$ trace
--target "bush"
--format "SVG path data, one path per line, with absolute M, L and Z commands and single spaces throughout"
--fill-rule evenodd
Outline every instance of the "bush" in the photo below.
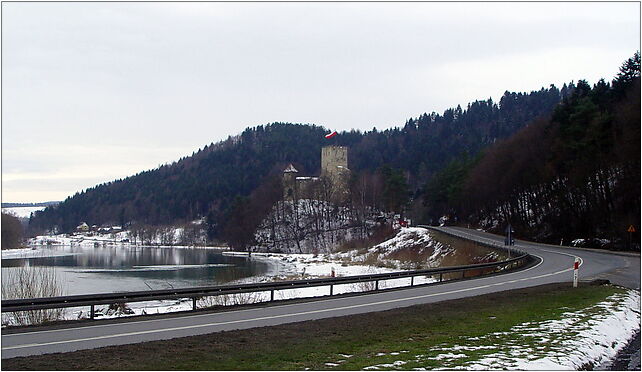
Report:
M 253 292 L 249 292 L 247 293 L 241 293 L 231 294 L 212 296 L 203 297 L 198 300 L 198 307 L 205 307 L 205 308 L 217 306 L 234 306 L 250 304 L 261 302 L 261 294 Z
M 41 267 L 21 266 L 3 272 L 2 299 L 21 299 L 62 296 L 64 291 L 57 278 L 54 268 L 50 267 Z M 13 325 L 28 325 L 44 323 L 62 319 L 63 313 L 63 309 L 41 309 L 39 310 L 22 311 L 3 314 L 3 323 L 7 322 Z

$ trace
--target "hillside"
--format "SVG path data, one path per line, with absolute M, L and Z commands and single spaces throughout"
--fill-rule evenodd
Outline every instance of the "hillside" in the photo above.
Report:
M 205 216 L 210 238 L 218 237 L 225 214 L 237 196 L 247 196 L 263 182 L 269 174 L 278 174 L 290 161 L 304 174 L 316 174 L 320 169 L 319 149 L 329 141 L 323 138 L 326 128 L 313 125 L 274 123 L 247 129 L 239 135 L 215 144 L 211 144 L 176 162 L 123 179 L 108 182 L 75 194 L 58 205 L 35 214 L 30 223 L 31 233 L 54 229 L 60 232 L 70 232 L 83 220 L 92 225 L 114 224 L 122 226 L 135 225 L 167 225 L 185 222 Z M 355 175 L 365 172 L 373 172 L 385 164 L 403 171 L 411 190 L 415 191 L 453 159 L 463 153 L 475 154 L 484 147 L 510 135 L 536 118 L 548 115 L 563 96 L 567 96 L 574 88 L 574 84 L 558 89 L 554 86 L 529 93 L 505 93 L 498 104 L 490 100 L 472 102 L 465 110 L 459 107 L 447 110 L 442 114 L 432 113 L 409 119 L 403 127 L 380 131 L 376 129 L 363 133 L 359 131 L 343 132 L 331 140 L 340 145 L 349 146 L 350 167 Z
M 445 214 L 457 215 L 459 222 L 476 224 L 501 234 L 509 222 L 521 237 L 559 244 L 563 240 L 567 244 L 578 238 L 593 239 L 589 245 L 595 247 L 603 244 L 616 248 L 639 249 L 640 201 L 640 55 L 637 53 L 623 64 L 617 77 L 610 83 L 601 80 L 591 87 L 586 81 L 579 81 L 576 88 L 554 111 L 552 117 L 541 119 L 487 149 L 480 157 L 463 159 L 452 163 L 427 185 L 426 214 L 433 218 Z M 627 232 L 632 224 L 636 234 Z

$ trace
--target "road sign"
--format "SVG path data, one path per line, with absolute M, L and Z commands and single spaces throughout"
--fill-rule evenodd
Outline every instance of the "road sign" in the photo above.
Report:
M 633 225 L 630 225 L 627 231 L 627 232 L 631 233 L 635 233 L 636 231 Z

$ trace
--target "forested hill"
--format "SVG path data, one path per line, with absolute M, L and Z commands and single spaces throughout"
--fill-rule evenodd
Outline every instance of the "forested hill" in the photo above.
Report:
M 591 86 L 585 81 L 579 81 L 575 90 L 558 105 L 551 117 L 538 120 L 509 138 L 490 147 L 477 159 L 465 159 L 454 161 L 431 180 L 427 187 L 425 206 L 427 216 L 434 218 L 446 214 L 457 215 L 460 222 L 478 224 L 502 233 L 508 223 L 512 224 L 519 236 L 556 243 L 578 238 L 607 239 L 613 247 L 626 248 L 633 242 L 639 248 L 640 204 L 640 137 L 640 55 L 637 53 L 623 64 L 618 75 L 610 84 L 602 80 Z M 629 232 L 630 225 L 634 226 L 635 234 Z M 594 247 L 601 243 L 594 241 L 590 245 Z
M 120 225 L 135 224 L 164 225 L 179 223 L 206 216 L 209 225 L 216 226 L 224 212 L 237 195 L 247 195 L 258 186 L 268 173 L 281 171 L 290 161 L 305 175 L 318 173 L 320 166 L 320 148 L 329 143 L 323 136 L 328 132 L 325 128 L 313 125 L 274 123 L 247 129 L 239 135 L 218 143 L 208 145 L 189 156 L 170 164 L 123 179 L 99 185 L 76 194 L 58 205 L 35 214 L 30 224 L 33 233 L 54 228 L 62 232 L 69 232 L 82 221 L 98 225 L 111 223 Z M 553 86 L 529 93 L 505 93 L 498 104 L 490 100 L 471 102 L 464 110 L 460 107 L 446 110 L 443 114 L 432 113 L 409 119 L 403 127 L 379 131 L 375 129 L 364 133 L 357 131 L 343 132 L 331 140 L 335 144 L 349 146 L 350 167 L 354 173 L 374 170 L 385 164 L 405 170 L 410 186 L 416 189 L 425 183 L 448 162 L 464 153 L 475 154 L 482 148 L 512 134 L 536 118 L 548 115 L 560 100 L 575 89 L 574 83 L 559 89 Z

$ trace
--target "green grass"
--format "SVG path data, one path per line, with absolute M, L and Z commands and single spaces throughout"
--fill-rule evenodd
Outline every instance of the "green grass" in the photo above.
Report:
M 430 349 L 448 348 L 470 338 L 480 337 L 479 344 L 501 342 L 501 337 L 496 340 L 481 337 L 491 333 L 504 332 L 521 323 L 557 319 L 565 312 L 587 308 L 622 290 L 611 286 L 584 286 L 574 289 L 565 284 L 558 284 L 432 304 L 422 305 L 382 312 L 215 334 L 61 354 L 3 360 L 3 369 L 138 369 L 161 370 L 167 369 L 192 370 L 321 370 L 327 369 L 349 370 L 401 360 L 409 362 L 399 368 L 408 369 L 416 367 L 440 367 L 439 362 L 432 360 L 415 361 L 416 356 L 427 355 Z M 478 350 L 461 359 L 462 362 L 484 356 L 484 350 Z M 524 344 L 536 347 L 534 340 L 524 338 Z M 325 364 L 341 361 L 336 368 Z M 407 351 L 396 356 L 389 353 Z M 343 357 L 338 354 L 348 354 L 352 357 Z M 379 352 L 387 355 L 376 356 Z

